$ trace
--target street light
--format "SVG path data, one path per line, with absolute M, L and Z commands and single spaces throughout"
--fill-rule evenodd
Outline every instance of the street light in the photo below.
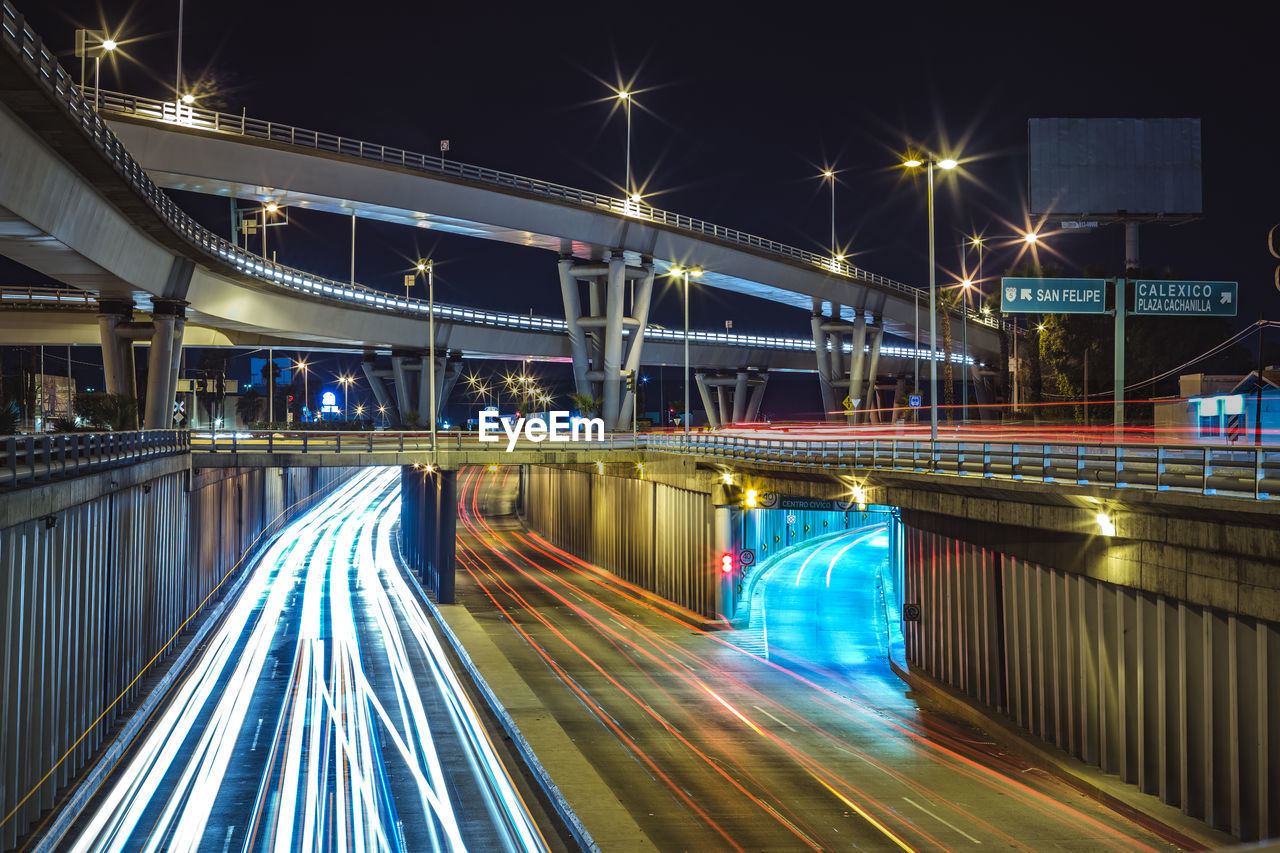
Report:
M 295 363 L 296 368 L 301 370 L 304 374 L 304 415 L 309 409 L 309 378 L 308 363 L 304 360 L 297 360 Z
M 84 29 L 77 29 L 75 35 L 75 54 L 81 61 L 80 89 L 82 96 L 85 82 L 85 61 L 91 52 L 95 61 L 95 95 L 94 106 L 95 110 L 100 106 L 100 64 L 103 54 L 111 52 L 118 48 L 118 43 L 104 32 Z
M 926 164 L 928 173 L 927 195 L 929 275 L 930 335 L 930 373 L 931 455 L 935 452 L 938 426 L 937 390 L 936 331 L 937 318 L 935 264 L 933 170 L 935 165 L 944 170 L 953 170 L 958 163 L 952 158 L 938 159 L 931 157 L 926 160 L 911 157 L 902 164 L 908 168 L 915 168 Z
M 430 391 L 429 398 L 430 413 L 429 419 L 432 453 L 436 452 L 437 426 L 435 368 L 436 353 L 435 349 L 434 294 L 433 259 L 419 259 L 416 265 L 417 274 L 426 274 L 428 282 L 429 320 L 429 387 Z
M 844 259 L 838 252 L 836 241 L 835 218 L 835 187 L 836 183 L 835 179 L 836 171 L 829 169 L 824 169 L 822 173 L 823 181 L 830 181 L 830 207 L 831 211 L 830 220 L 830 247 L 833 260 L 837 262 Z
M 968 377 L 967 372 L 968 368 L 967 329 L 967 318 L 969 310 L 969 293 L 974 284 L 971 278 L 967 278 L 962 281 L 963 293 L 962 331 L 962 358 L 961 363 L 962 385 L 962 423 L 967 420 L 968 412 Z
M 632 95 L 628 90 L 624 89 L 617 92 L 617 98 L 623 102 L 626 121 L 626 145 L 625 168 L 625 186 L 624 195 L 629 198 L 633 195 L 634 187 L 632 179 L 631 162 L 631 109 Z
M 347 418 L 347 409 L 349 389 L 350 385 L 355 381 L 354 377 L 344 375 L 338 377 L 337 381 L 344 387 L 344 396 L 343 417 L 345 421 Z
M 683 267 L 676 265 L 671 268 L 669 274 L 683 277 L 684 340 L 684 433 L 687 440 L 689 435 L 691 418 L 690 407 L 689 376 L 690 372 L 689 353 L 689 276 L 700 277 L 703 272 L 701 266 Z

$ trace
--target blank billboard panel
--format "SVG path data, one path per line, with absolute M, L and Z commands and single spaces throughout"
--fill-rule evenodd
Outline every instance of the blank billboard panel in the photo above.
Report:
M 1029 181 L 1031 213 L 1112 217 L 1122 210 L 1130 215 L 1192 215 L 1202 213 L 1201 182 L 1201 123 L 1199 119 L 1107 119 L 1029 118 Z

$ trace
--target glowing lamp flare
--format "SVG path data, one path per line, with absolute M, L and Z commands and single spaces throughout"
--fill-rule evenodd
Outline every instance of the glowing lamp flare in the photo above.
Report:
M 733 558 L 731 554 L 726 553 L 721 556 L 721 571 L 725 574 L 731 574 L 733 571 Z

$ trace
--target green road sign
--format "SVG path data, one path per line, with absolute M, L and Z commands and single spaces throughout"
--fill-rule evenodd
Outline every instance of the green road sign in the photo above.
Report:
M 1002 279 L 1001 298 L 1001 312 L 1006 313 L 1036 313 L 1051 314 L 1074 313 L 1105 313 L 1106 279 L 1048 278 L 1029 278 L 1007 277 Z
M 1132 313 L 1137 315 L 1237 316 L 1238 283 L 1221 281 L 1176 281 L 1136 280 L 1134 309 Z

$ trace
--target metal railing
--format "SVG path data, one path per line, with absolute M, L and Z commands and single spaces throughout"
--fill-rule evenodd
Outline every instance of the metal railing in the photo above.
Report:
M 1231 447 L 1171 444 L 1075 443 L 1040 443 L 969 440 L 940 440 L 935 444 L 926 439 L 772 440 L 695 433 L 687 439 L 680 435 L 645 435 L 645 449 L 747 461 L 766 462 L 817 468 L 850 468 L 942 474 L 993 480 L 1103 486 L 1125 489 L 1184 492 L 1270 500 L 1280 499 L 1280 447 Z
M 553 333 L 564 333 L 567 327 L 565 319 L 501 313 L 437 303 L 435 309 L 438 318 L 464 324 Z M 97 308 L 98 299 L 95 295 L 74 289 L 31 287 L 0 287 L 0 308 L 74 308 L 93 310 Z M 806 352 L 814 349 L 813 339 L 709 331 L 689 330 L 690 343 L 735 346 L 751 348 Z M 886 344 L 880 346 L 880 355 L 887 357 L 925 359 L 929 358 L 929 350 Z M 685 336 L 683 330 L 672 330 L 650 326 L 644 330 L 645 340 L 682 342 Z M 852 352 L 852 344 L 845 342 L 845 352 Z M 939 350 L 935 359 L 943 361 L 943 353 Z M 952 360 L 958 362 L 961 356 L 953 352 Z M 870 353 L 870 347 L 864 344 L 864 352 Z
M 1243 447 L 1142 443 L 1043 443 L 990 440 L 945 440 L 872 438 L 836 440 L 758 439 L 707 433 L 682 434 L 648 433 L 633 437 L 619 432 L 597 442 L 554 443 L 520 440 L 518 450 L 551 451 L 573 448 L 601 451 L 638 450 L 687 454 L 737 461 L 771 463 L 822 469 L 842 468 L 952 475 L 981 480 L 1102 486 L 1123 489 L 1184 492 L 1270 500 L 1280 499 L 1280 447 Z M 239 432 L 199 435 L 191 439 L 192 452 L 338 453 L 343 452 L 431 452 L 429 432 Z M 500 462 L 507 444 L 504 435 L 495 443 L 481 443 L 475 433 L 452 432 L 440 435 L 439 451 L 489 451 Z
M 0 487 L 15 487 L 77 476 L 103 469 L 159 457 L 184 454 L 190 451 L 189 434 L 186 430 L 145 430 L 97 433 L 73 433 L 0 437 L 0 447 L 3 451 L 3 467 L 0 471 Z
M 776 255 L 879 288 L 918 298 L 924 291 L 920 288 L 871 272 L 844 261 L 748 233 L 625 199 L 578 189 L 551 182 L 376 143 L 275 122 L 107 90 L 85 89 L 87 98 L 97 98 L 98 109 L 151 120 L 289 145 L 470 181 L 507 191 L 518 191 L 646 221 Z M 951 313 L 967 313 L 970 321 L 998 329 L 1004 325 L 1000 319 L 965 306 Z

